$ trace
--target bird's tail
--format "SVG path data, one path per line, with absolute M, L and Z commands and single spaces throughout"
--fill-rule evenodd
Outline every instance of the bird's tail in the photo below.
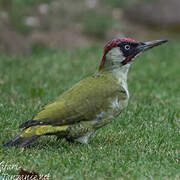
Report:
M 11 139 L 11 140 L 4 144 L 4 148 L 5 147 L 13 146 L 11 147 L 16 146 L 18 146 L 25 147 L 29 145 L 31 143 L 39 138 L 40 136 L 35 135 L 31 137 L 21 137 L 21 135 L 17 135 L 17 136 Z
M 23 130 L 21 134 L 18 135 L 3 145 L 6 147 L 13 146 L 18 146 L 25 147 L 27 146 L 31 143 L 37 140 L 40 136 L 45 135 L 50 135 L 55 134 L 53 135 L 59 134 L 63 135 L 65 134 L 68 127 L 67 125 L 61 126 L 42 125 L 41 125 L 36 125 L 38 126 L 32 126 L 27 128 Z

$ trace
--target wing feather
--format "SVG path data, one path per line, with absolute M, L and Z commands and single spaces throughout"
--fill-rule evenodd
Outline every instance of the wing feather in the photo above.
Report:
M 125 90 L 117 84 L 116 79 L 113 77 L 104 74 L 97 77 L 93 76 L 87 78 L 81 81 L 74 86 L 72 88 L 65 92 L 54 102 L 45 106 L 43 110 L 36 115 L 32 120 L 25 123 L 20 126 L 26 128 L 32 125 L 46 124 L 58 126 L 61 125 L 66 125 L 81 121 L 86 121 L 94 119 L 99 112 L 106 111 L 109 107 L 109 103 L 110 99 L 116 95 L 120 94 L 120 97 L 125 98 L 126 94 Z

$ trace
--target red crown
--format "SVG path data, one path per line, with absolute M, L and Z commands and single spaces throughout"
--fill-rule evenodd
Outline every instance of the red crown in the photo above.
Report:
M 106 55 L 112 48 L 117 47 L 120 43 L 125 42 L 136 42 L 136 41 L 129 38 L 118 38 L 114 39 L 110 41 L 104 46 L 104 50 L 103 55 L 99 68 L 99 70 L 101 70 L 106 60 Z

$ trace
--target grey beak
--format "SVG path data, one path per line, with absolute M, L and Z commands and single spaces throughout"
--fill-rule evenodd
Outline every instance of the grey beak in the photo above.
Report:
M 147 50 L 152 48 L 156 46 L 158 46 L 164 43 L 168 42 L 168 40 L 154 40 L 156 41 L 152 41 L 140 43 L 139 44 L 137 47 L 137 49 L 139 52 Z
M 154 47 L 162 44 L 168 42 L 168 40 L 154 40 L 156 41 L 145 42 L 144 45 L 144 50 L 146 50 Z

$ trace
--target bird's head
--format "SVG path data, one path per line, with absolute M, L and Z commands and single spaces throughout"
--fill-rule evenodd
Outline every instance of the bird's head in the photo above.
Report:
M 135 58 L 135 57 L 146 50 L 150 49 L 154 47 L 162 44 L 168 41 L 166 40 L 158 40 L 147 42 L 138 42 L 134 40 L 127 38 L 117 38 L 110 41 L 106 44 L 104 48 L 103 57 L 100 64 L 99 69 L 99 70 L 104 69 L 112 69 L 118 67 L 125 66 L 123 65 L 130 64 Z

